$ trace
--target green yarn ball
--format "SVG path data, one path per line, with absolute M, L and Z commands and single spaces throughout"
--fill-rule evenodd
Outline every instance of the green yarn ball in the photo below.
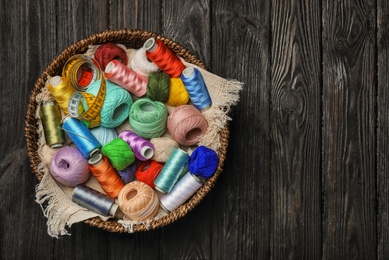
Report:
M 103 147 L 102 149 L 102 153 L 106 156 L 107 156 L 113 167 L 118 170 L 123 170 L 133 163 L 135 159 L 134 153 L 133 152 L 129 145 L 123 139 L 119 138 L 115 138 L 110 142 Z
M 129 118 L 129 122 L 132 129 L 135 133 L 144 138 L 149 139 L 158 137 L 162 135 L 166 132 L 167 127 L 166 123 L 167 121 L 168 113 L 164 103 L 157 101 L 150 100 L 149 98 L 141 98 L 134 102 L 130 110 Z
M 147 89 L 147 94 L 146 92 L 147 97 L 151 99 L 151 100 L 164 102 L 164 103 L 168 100 L 169 96 L 170 78 L 166 73 L 162 72 L 151 72 L 149 75 Z

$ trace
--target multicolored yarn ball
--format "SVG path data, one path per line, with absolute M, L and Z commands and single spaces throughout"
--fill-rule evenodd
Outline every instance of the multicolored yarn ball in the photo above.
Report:
M 171 113 L 168 118 L 167 125 L 169 131 L 173 137 L 179 144 L 189 146 L 197 144 L 199 141 L 201 136 L 205 134 L 208 128 L 208 124 L 206 120 L 199 110 L 194 107 L 190 105 L 183 105 L 175 108 Z
M 112 141 L 113 139 L 118 137 L 118 136 L 117 132 L 113 129 L 112 128 L 108 128 L 101 126 L 99 127 L 98 127 L 90 129 L 91 132 L 96 138 L 100 143 L 103 146 Z
M 101 126 L 109 128 L 113 128 L 118 126 L 125 121 L 128 116 L 131 107 L 133 103 L 133 101 L 130 93 L 109 80 L 106 80 L 106 94 L 104 103 L 100 112 L 101 116 Z M 101 79 L 91 84 L 86 93 L 90 93 L 96 96 L 99 90 Z
M 77 148 L 69 146 L 60 148 L 54 156 L 51 162 L 50 167 L 50 171 L 55 180 L 64 185 L 70 187 L 74 187 L 87 181 L 90 175 L 89 166 L 88 162 Z
M 195 149 L 191 155 L 189 160 L 189 164 L 188 168 L 191 173 L 199 177 L 206 179 L 210 178 L 215 172 L 218 166 L 219 160 L 218 156 L 215 151 L 211 149 L 204 146 L 200 146 Z
M 171 106 L 175 106 L 186 105 L 189 101 L 189 94 L 186 89 L 181 79 L 179 78 L 170 78 L 169 98 L 166 102 L 166 103 Z
M 141 182 L 137 181 L 133 181 L 123 187 L 119 194 L 118 199 L 119 206 L 121 210 L 126 216 L 132 220 L 142 221 L 150 219 L 154 217 L 158 213 L 159 207 L 159 201 L 158 197 L 156 193 L 152 188 L 145 184 Z
M 170 155 L 174 150 L 175 148 L 179 148 L 179 144 L 174 140 L 170 138 L 166 137 L 160 137 L 156 138 L 153 138 L 149 141 L 153 144 L 154 148 L 154 154 L 152 158 L 151 159 L 158 162 L 163 162 L 164 164 L 168 160 Z
M 102 152 L 109 160 L 114 168 L 118 170 L 123 170 L 127 167 L 134 162 L 135 158 L 134 154 L 132 150 L 128 144 L 123 140 L 120 138 L 116 138 L 111 141 L 111 142 L 107 144 L 102 148 Z
M 149 77 L 150 73 L 159 71 L 159 69 L 157 65 L 152 62 L 149 61 L 146 55 L 146 50 L 143 48 L 139 48 L 135 53 L 132 59 L 131 60 L 131 69 L 133 69 L 137 74 L 142 76 L 145 78 Z
M 161 102 L 157 101 L 153 101 L 148 98 L 141 98 L 133 103 L 130 111 L 129 118 L 129 123 L 133 131 L 141 137 L 149 139 L 161 136 L 166 132 L 166 123 L 168 114 L 165 105 Z
M 149 76 L 146 95 L 152 100 L 157 101 L 165 102 L 168 100 L 169 94 L 170 78 L 166 73 L 162 72 L 151 72 Z
M 118 170 L 117 172 L 122 180 L 125 184 L 132 182 L 135 178 L 135 173 L 137 169 L 138 165 L 136 163 L 132 163 L 132 164 L 128 166 L 128 167 L 121 171 Z
M 95 58 L 96 60 L 99 64 L 102 70 L 104 71 L 107 64 L 113 60 L 117 60 L 125 65 L 127 65 L 128 61 L 128 58 L 125 50 L 116 44 L 112 43 L 106 43 L 98 47 L 95 53 Z
M 153 188 L 154 190 L 155 186 L 154 182 L 164 165 L 164 164 L 154 161 L 150 160 L 142 163 L 138 166 L 135 175 L 136 179 L 148 185 L 152 188 Z

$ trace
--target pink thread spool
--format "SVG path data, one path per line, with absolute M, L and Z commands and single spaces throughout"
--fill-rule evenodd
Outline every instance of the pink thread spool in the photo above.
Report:
M 106 78 L 122 87 L 127 90 L 131 93 L 138 97 L 142 97 L 146 93 L 147 87 L 147 80 L 139 76 L 131 69 L 117 60 L 114 60 L 107 64 L 105 70 L 105 74 Z
M 175 108 L 168 117 L 167 124 L 168 129 L 172 136 L 174 140 L 178 142 L 179 144 L 189 146 L 194 145 L 199 142 L 201 136 L 205 134 L 208 128 L 208 124 L 206 120 L 201 113 L 201 112 L 191 105 L 184 105 Z

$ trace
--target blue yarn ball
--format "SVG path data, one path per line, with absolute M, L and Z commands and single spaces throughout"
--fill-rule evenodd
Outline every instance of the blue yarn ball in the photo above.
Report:
M 109 128 L 114 128 L 118 126 L 125 121 L 129 114 L 130 109 L 133 103 L 131 95 L 128 91 L 112 82 L 106 79 L 106 94 L 105 98 L 104 103 L 100 112 L 101 116 L 101 126 Z M 92 94 L 96 96 L 99 90 L 101 80 L 97 80 L 89 86 L 86 92 Z
M 103 146 L 110 142 L 114 139 L 118 137 L 118 136 L 117 132 L 113 129 L 112 128 L 108 128 L 101 126 L 99 127 L 98 127 L 90 129 L 90 130 L 92 133 L 100 143 Z
M 218 156 L 215 151 L 211 149 L 204 146 L 198 146 L 193 152 L 189 160 L 189 167 L 188 165 L 189 172 L 197 176 L 202 178 L 207 179 L 212 176 L 215 172 L 218 166 L 219 160 Z
M 128 167 L 121 171 L 118 170 L 117 172 L 121 178 L 124 183 L 127 184 L 131 182 L 135 179 L 135 173 L 137 169 L 137 163 L 132 163 L 132 164 L 128 166 Z

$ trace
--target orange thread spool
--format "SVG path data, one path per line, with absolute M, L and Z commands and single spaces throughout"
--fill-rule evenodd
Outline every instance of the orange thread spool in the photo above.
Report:
M 155 38 L 150 38 L 144 43 L 143 47 L 146 51 L 147 57 L 152 61 L 163 71 L 173 78 L 176 78 L 180 76 L 185 67 L 181 60 L 166 46 L 164 45 L 162 41 L 154 39 Z
M 99 154 L 93 157 L 88 160 L 89 165 L 90 163 L 89 168 L 92 173 L 96 178 L 108 196 L 112 198 L 116 198 L 119 194 L 121 190 L 124 186 L 124 184 L 120 177 L 110 163 L 106 157 Z
M 136 171 L 135 176 L 137 180 L 142 182 L 154 189 L 156 187 L 155 186 L 154 182 L 164 165 L 164 164 L 161 163 L 156 161 L 150 160 L 148 160 L 139 165 Z

